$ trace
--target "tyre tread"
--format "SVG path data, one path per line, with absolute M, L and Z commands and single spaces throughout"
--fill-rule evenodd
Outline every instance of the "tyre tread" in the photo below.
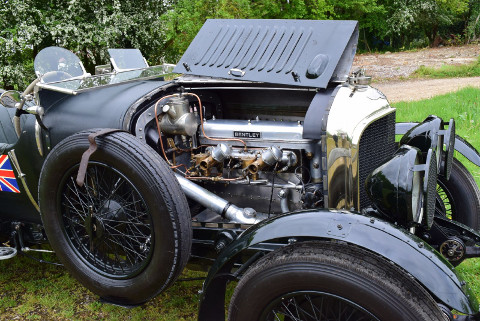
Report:
M 237 318 L 236 312 L 242 311 L 245 300 L 244 288 L 256 283 L 261 278 L 267 278 L 280 270 L 297 266 L 301 264 L 313 265 L 320 264 L 332 274 L 339 270 L 346 270 L 369 280 L 383 288 L 388 290 L 392 303 L 400 297 L 408 306 L 407 310 L 412 312 L 404 320 L 417 320 L 434 321 L 443 320 L 443 315 L 438 308 L 436 303 L 426 290 L 421 286 L 410 276 L 394 264 L 375 254 L 363 249 L 346 243 L 326 242 L 307 242 L 285 247 L 269 254 L 259 260 L 243 275 L 238 284 L 231 299 L 228 321 L 241 320 L 245 316 Z
M 158 288 L 156 292 L 134 303 L 135 299 L 116 298 L 114 293 L 105 299 L 115 302 L 125 304 L 133 304 L 142 303 L 156 295 L 171 285 L 183 270 L 189 259 L 192 241 L 192 234 L 190 214 L 186 198 L 172 171 L 156 152 L 149 146 L 127 132 L 116 132 L 95 138 L 99 150 L 107 148 L 113 153 L 118 153 L 125 156 L 132 171 L 145 178 L 145 184 L 154 193 L 161 193 L 157 197 L 163 199 L 169 215 L 175 239 L 173 263 L 167 279 Z M 70 151 L 86 146 L 85 151 L 88 147 L 88 135 L 100 129 L 92 129 L 77 133 L 68 137 L 56 145 L 48 155 L 44 163 L 40 177 L 39 186 L 39 202 L 43 221 L 47 210 L 44 205 L 44 201 L 48 198 L 48 191 L 43 187 L 48 179 L 48 175 L 55 170 L 51 164 L 58 157 Z M 71 272 L 76 275 L 75 271 L 70 267 Z M 162 187 L 167 186 L 168 190 Z M 97 283 L 92 280 L 92 284 Z

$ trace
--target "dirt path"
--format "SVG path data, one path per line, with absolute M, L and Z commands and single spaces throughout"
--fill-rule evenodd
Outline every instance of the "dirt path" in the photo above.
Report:
M 407 77 L 422 65 L 433 67 L 438 67 L 444 64 L 455 65 L 467 64 L 475 61 L 480 54 L 480 44 L 473 44 L 464 46 L 454 47 L 426 48 L 414 51 L 378 54 L 359 54 L 354 57 L 353 70 L 364 67 L 368 75 L 373 77 L 377 81 L 384 81 L 397 80 L 401 77 Z
M 480 54 L 480 45 L 476 44 L 467 46 L 453 47 L 428 48 L 415 51 L 379 54 L 360 54 L 355 57 L 352 71 L 362 67 L 366 69 L 366 74 L 370 76 L 374 79 L 373 87 L 377 88 L 384 93 L 391 102 L 404 101 L 411 101 L 425 99 L 438 95 L 459 90 L 467 86 L 480 87 L 480 77 L 466 78 L 442 79 L 419 80 L 415 79 L 409 80 L 403 80 L 399 79 L 410 76 L 416 69 L 422 65 L 433 67 L 439 67 L 444 64 L 459 65 L 474 62 Z
M 468 78 L 435 79 L 420 80 L 392 81 L 372 84 L 372 86 L 378 89 L 385 94 L 389 101 L 389 102 L 408 101 L 413 101 L 431 98 L 434 96 L 456 91 L 469 86 L 480 88 L 480 77 L 472 77 Z

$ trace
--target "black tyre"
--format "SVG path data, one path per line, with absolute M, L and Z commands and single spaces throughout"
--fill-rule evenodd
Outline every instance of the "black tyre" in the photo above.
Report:
M 441 215 L 457 221 L 466 225 L 476 230 L 480 230 L 480 191 L 473 177 L 460 161 L 454 158 L 450 178 L 447 182 L 442 176 L 438 176 L 437 188 L 436 215 Z
M 127 133 L 119 132 L 96 138 L 98 149 L 90 158 L 83 188 L 75 182 L 82 154 L 89 148 L 87 131 L 69 137 L 60 142 L 49 154 L 42 169 L 39 186 L 39 199 L 43 223 L 50 243 L 61 261 L 74 277 L 90 290 L 110 302 L 133 305 L 143 303 L 171 285 L 186 265 L 190 253 L 192 234 L 189 209 L 185 196 L 171 170 L 154 150 Z
M 445 320 L 442 313 L 433 299 L 421 286 L 396 267 L 382 258 L 362 249 L 346 244 L 326 242 L 311 242 L 287 247 L 267 255 L 250 268 L 239 282 L 233 294 L 229 309 L 229 321 L 250 320 L 295 320 L 299 321 L 322 320 L 354 320 L 358 321 L 365 320 L 430 320 L 434 321 Z

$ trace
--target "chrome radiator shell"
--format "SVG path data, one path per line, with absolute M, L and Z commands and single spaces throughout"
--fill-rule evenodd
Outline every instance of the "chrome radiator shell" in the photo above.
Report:
M 325 142 L 322 146 L 322 154 L 323 182 L 326 208 L 332 208 L 352 210 L 360 210 L 360 189 L 364 187 L 359 178 L 359 145 L 363 132 L 374 122 L 396 111 L 390 106 L 385 96 L 377 90 L 369 86 L 355 87 L 344 85 L 339 87 L 330 109 L 327 122 Z M 378 133 L 383 136 L 386 133 Z

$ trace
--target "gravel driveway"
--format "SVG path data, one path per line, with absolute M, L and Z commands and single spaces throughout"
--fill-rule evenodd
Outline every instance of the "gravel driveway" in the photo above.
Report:
M 375 81 L 372 86 L 377 88 L 385 94 L 390 102 L 420 100 L 458 90 L 467 86 L 480 87 L 480 77 L 440 79 L 424 79 L 400 80 L 409 76 L 421 65 L 436 67 L 446 64 L 458 65 L 474 62 L 480 54 L 480 45 L 476 44 L 457 47 L 428 48 L 415 51 L 379 54 L 360 54 L 355 57 L 352 71 L 364 66 L 367 75 L 372 76 Z
M 431 98 L 434 96 L 456 91 L 468 86 L 480 88 L 480 77 L 470 77 L 468 78 L 431 79 L 423 80 L 393 81 L 377 83 L 373 83 L 372 86 L 378 89 L 385 94 L 389 101 L 389 102 L 408 101 L 413 101 Z

